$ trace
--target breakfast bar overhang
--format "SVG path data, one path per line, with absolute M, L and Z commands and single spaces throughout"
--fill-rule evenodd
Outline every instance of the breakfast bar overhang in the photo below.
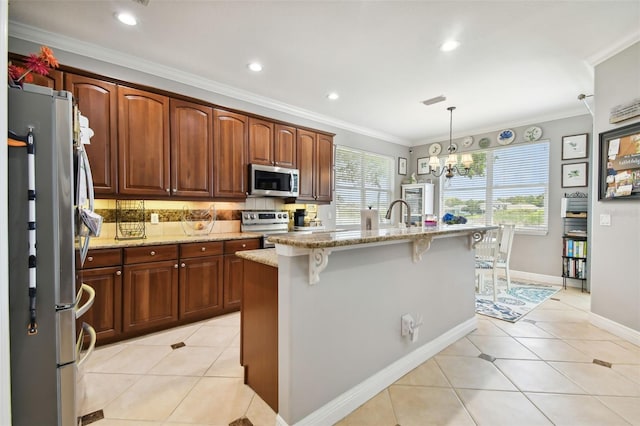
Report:
M 369 231 L 324 232 L 313 234 L 283 234 L 270 237 L 278 255 L 278 423 L 282 425 L 308 425 L 333 424 L 420 364 L 476 328 L 474 288 L 474 246 L 492 226 L 453 225 L 430 228 L 384 229 Z M 401 336 L 401 317 L 408 314 L 413 318 L 413 335 Z

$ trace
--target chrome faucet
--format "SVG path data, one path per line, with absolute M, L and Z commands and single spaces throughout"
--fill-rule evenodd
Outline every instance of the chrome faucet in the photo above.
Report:
M 398 203 L 402 203 L 406 205 L 407 209 L 407 227 L 411 227 L 411 208 L 410 206 L 405 200 L 401 199 L 397 199 L 391 203 L 387 211 L 385 218 L 387 219 L 391 219 L 391 215 L 394 205 Z M 400 221 L 402 221 L 402 216 L 401 214 Z

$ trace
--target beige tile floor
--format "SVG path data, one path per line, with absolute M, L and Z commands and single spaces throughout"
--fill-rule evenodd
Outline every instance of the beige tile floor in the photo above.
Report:
M 555 294 L 556 300 L 548 300 L 522 320 L 514 324 L 478 315 L 478 329 L 451 345 L 380 393 L 337 424 L 337 426 L 483 425 L 640 425 L 640 348 L 588 323 L 589 295 L 570 288 Z M 83 404 L 84 414 L 103 408 L 105 418 L 96 422 L 96 426 L 132 426 L 227 425 L 238 417 L 247 416 L 255 426 L 275 425 L 275 414 L 251 389 L 244 385 L 242 369 L 239 365 L 239 314 L 236 313 L 97 349 L 83 370 L 87 395 Z M 477 357 L 481 352 L 496 357 L 493 363 Z M 611 368 L 593 364 L 593 358 L 612 363 Z M 186 347 L 173 350 L 168 345 L 185 341 Z

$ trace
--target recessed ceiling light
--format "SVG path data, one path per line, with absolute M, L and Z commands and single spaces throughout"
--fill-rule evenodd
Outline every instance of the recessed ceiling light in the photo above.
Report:
M 446 52 L 454 50 L 458 47 L 459 47 L 460 43 L 458 41 L 454 40 L 450 40 L 443 43 L 440 48 L 442 52 Z
M 263 68 L 261 64 L 257 62 L 253 62 L 249 64 L 248 67 L 251 71 L 258 72 L 262 71 Z
M 133 26 L 137 24 L 137 20 L 132 14 L 124 12 L 122 12 L 116 14 L 116 18 L 121 22 L 127 25 L 132 26 Z
M 327 97 L 330 100 L 337 100 L 339 97 L 338 93 L 332 92 L 328 94 Z

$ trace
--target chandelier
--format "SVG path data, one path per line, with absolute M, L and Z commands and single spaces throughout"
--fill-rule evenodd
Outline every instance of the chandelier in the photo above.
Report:
M 441 168 L 440 159 L 436 156 L 430 156 L 429 163 L 431 170 L 431 174 L 436 177 L 440 177 L 444 174 L 446 178 L 452 178 L 456 174 L 461 176 L 465 176 L 469 174 L 470 168 L 473 163 L 472 155 L 468 153 L 463 154 L 461 161 L 463 167 L 461 169 L 458 164 L 458 157 L 455 153 L 452 142 L 452 119 L 453 111 L 456 107 L 452 106 L 447 108 L 450 113 L 450 124 L 449 145 L 448 150 L 449 154 L 446 160 L 443 168 Z

